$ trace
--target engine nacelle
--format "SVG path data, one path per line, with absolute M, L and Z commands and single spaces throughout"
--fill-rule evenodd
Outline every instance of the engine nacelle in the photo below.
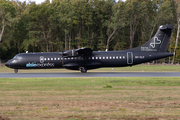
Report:
M 76 52 L 76 49 L 72 49 L 74 50 L 69 50 L 62 52 L 61 51 L 61 55 L 63 55 L 65 57 L 74 57 L 78 56 L 78 52 Z
M 81 48 L 79 49 L 67 50 L 63 52 L 60 52 L 61 55 L 65 57 L 73 57 L 82 56 L 91 55 L 93 51 L 92 50 L 91 48 Z

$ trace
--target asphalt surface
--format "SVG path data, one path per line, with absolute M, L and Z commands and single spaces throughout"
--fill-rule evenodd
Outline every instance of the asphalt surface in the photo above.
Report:
M 85 73 L 75 72 L 69 73 L 69 72 L 67 73 L 0 73 L 0 78 L 41 78 L 58 77 L 180 77 L 180 72 L 89 72 Z

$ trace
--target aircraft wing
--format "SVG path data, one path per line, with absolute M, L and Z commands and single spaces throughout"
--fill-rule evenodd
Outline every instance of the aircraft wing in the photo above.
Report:
M 91 55 L 93 51 L 91 48 L 82 48 L 78 49 L 68 50 L 60 53 L 62 56 L 67 57 L 73 57 L 84 56 Z

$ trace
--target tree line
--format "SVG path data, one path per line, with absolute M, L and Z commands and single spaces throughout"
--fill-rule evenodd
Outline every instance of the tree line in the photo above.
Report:
M 4 0 L 0 0 L 0 55 L 1 59 L 8 59 L 15 55 L 15 54 L 27 51 L 32 52 L 54 52 L 71 49 L 75 49 L 83 47 L 89 47 L 96 51 L 103 51 L 106 49 L 116 51 L 135 47 L 141 45 L 151 38 L 156 32 L 159 26 L 165 24 L 173 24 L 174 28 L 167 51 L 176 53 L 175 58 L 171 58 L 172 62 L 180 58 L 179 43 L 178 44 L 179 36 L 180 12 L 179 1 L 173 0 L 128 0 L 124 1 L 108 0 L 52 0 L 52 3 L 48 0 L 40 4 L 36 4 L 35 2 L 21 2 L 17 0 L 8 1 Z

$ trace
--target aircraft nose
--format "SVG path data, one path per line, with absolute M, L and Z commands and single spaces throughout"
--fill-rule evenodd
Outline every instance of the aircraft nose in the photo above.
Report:
M 10 65 L 9 61 L 5 63 L 5 66 L 9 67 Z

